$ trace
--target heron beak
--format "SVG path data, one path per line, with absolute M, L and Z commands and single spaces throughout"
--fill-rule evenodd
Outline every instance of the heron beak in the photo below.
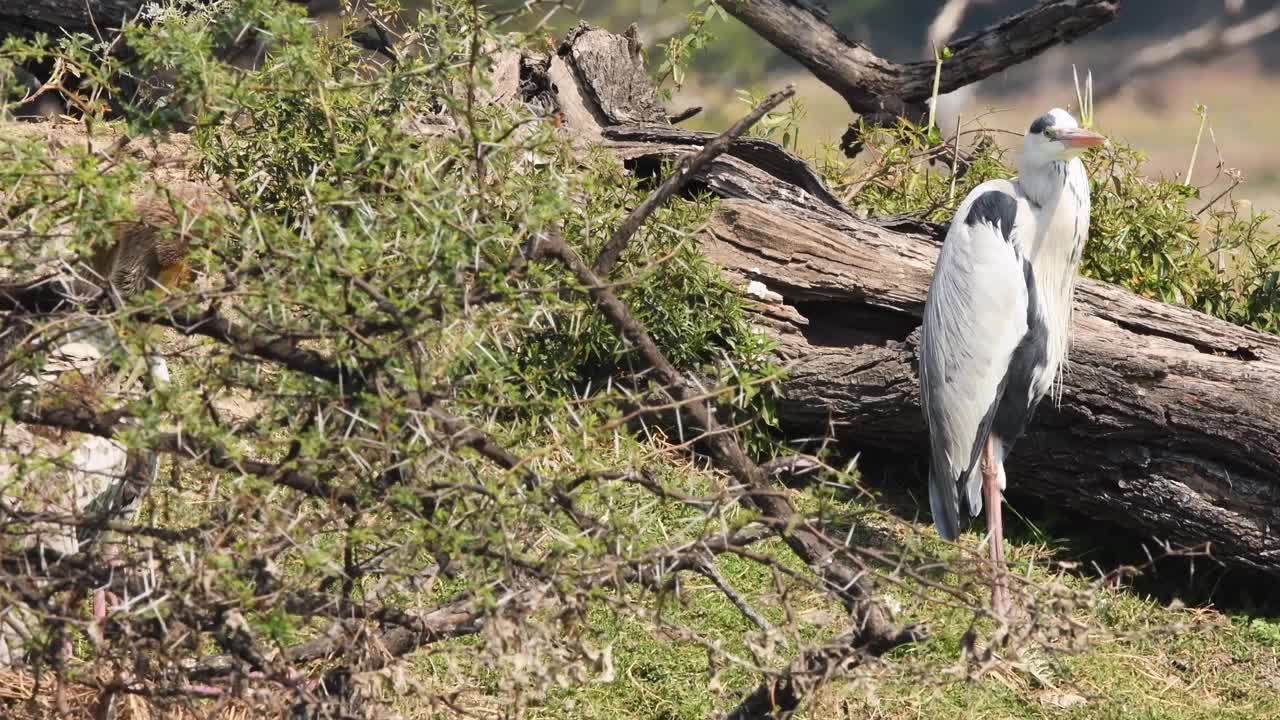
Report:
M 1055 139 L 1059 141 L 1066 147 L 1073 150 L 1081 150 L 1101 145 L 1106 142 L 1106 138 L 1095 132 L 1080 128 L 1074 129 L 1064 129 L 1057 132 Z

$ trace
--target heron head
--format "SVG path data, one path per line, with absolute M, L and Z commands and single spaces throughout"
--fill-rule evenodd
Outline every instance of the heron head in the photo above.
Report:
M 1088 148 L 1101 145 L 1107 141 L 1105 137 L 1097 133 L 1080 127 L 1074 117 L 1062 109 L 1054 108 L 1038 118 L 1031 124 L 1026 134 L 1024 144 L 1024 162 L 1031 165 L 1044 165 L 1056 161 L 1066 161 L 1075 157 Z

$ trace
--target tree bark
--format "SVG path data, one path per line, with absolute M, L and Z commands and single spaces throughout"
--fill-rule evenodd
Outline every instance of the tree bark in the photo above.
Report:
M 100 33 L 108 38 L 121 28 L 125 21 L 134 19 L 145 0 L 15 0 L 10 2 L 0 3 L 0 36 L 11 34 L 28 35 L 37 32 L 50 33 L 56 37 L 63 30 L 73 33 L 82 32 L 95 36 Z
M 1197 27 L 1171 38 L 1164 38 L 1135 52 L 1106 76 L 1105 80 L 1095 87 L 1094 102 L 1104 102 L 1112 98 L 1126 87 L 1158 71 L 1166 72 L 1175 64 L 1188 62 L 1202 64 L 1227 56 L 1280 29 L 1280 7 L 1275 7 L 1237 23 L 1229 5 L 1225 17 L 1216 16 Z
M 721 6 L 783 52 L 807 67 L 813 74 L 841 95 L 855 113 L 871 117 L 904 115 L 916 121 L 924 112 L 924 101 L 932 96 L 935 65 L 933 61 L 899 64 L 883 59 L 861 44 L 849 39 L 826 20 L 825 12 L 806 0 L 726 0 Z M 988 28 L 948 43 L 953 55 L 943 65 L 938 93 L 948 93 L 1036 56 L 1055 45 L 1071 41 L 1114 19 L 1119 10 L 1120 0 L 1045 0 Z
M 1007 462 L 1011 495 L 1035 496 L 1090 518 L 1180 546 L 1209 546 L 1213 556 L 1229 564 L 1280 574 L 1280 484 L 1280 339 L 1184 308 L 1159 303 L 1100 282 L 1081 279 L 1076 294 L 1072 350 L 1060 404 L 1047 399 Z M 779 414 L 785 431 L 794 436 L 831 433 L 849 450 L 887 457 L 882 472 L 924 497 L 927 434 L 919 408 L 915 357 L 921 311 L 945 227 L 917 222 L 876 222 L 857 218 L 834 197 L 806 164 L 768 141 L 746 138 L 694 175 L 695 190 L 709 190 L 722 199 L 702 237 L 704 251 L 749 298 L 756 324 L 775 338 L 788 369 Z M 650 175 L 706 144 L 714 135 L 681 130 L 661 122 L 576 128 L 566 119 L 569 134 L 597 137 L 637 174 Z M 561 70 L 556 98 L 565 119 L 599 118 L 602 114 L 573 106 L 593 93 L 565 82 L 608 82 L 608 77 Z M 571 53 L 549 63 L 572 63 Z
M 134 20 L 148 0 L 3 0 L 0 4 L 0 38 L 9 35 L 27 36 L 42 31 L 56 38 L 64 31 L 68 33 L 84 33 L 109 40 L 128 22 Z M 296 4 L 307 4 L 309 12 L 337 12 L 335 0 L 286 0 Z

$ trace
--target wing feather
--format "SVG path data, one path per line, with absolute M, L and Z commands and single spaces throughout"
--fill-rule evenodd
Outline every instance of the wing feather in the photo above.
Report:
M 975 515 L 982 509 L 977 460 L 991 427 L 1013 352 L 1027 331 L 1026 313 L 1028 298 L 1021 257 L 1020 231 L 1025 230 L 1026 204 L 1008 181 L 993 181 L 975 188 L 960 207 L 941 251 L 926 303 L 920 350 L 921 397 L 930 435 L 930 498 L 935 524 L 943 538 L 954 539 L 959 533 L 959 490 L 963 485 L 971 513 Z

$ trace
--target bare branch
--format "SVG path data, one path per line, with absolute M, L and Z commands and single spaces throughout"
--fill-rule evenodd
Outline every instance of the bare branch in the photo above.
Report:
M 1240 49 L 1271 33 L 1280 30 L 1280 6 L 1233 25 L 1227 25 L 1221 16 L 1215 16 L 1202 25 L 1173 38 L 1161 40 L 1134 53 L 1118 66 L 1103 76 L 1105 80 L 1097 85 L 1094 92 L 1094 102 L 1112 98 L 1133 81 L 1157 71 L 1166 71 L 1171 64 L 1182 62 L 1205 63 Z
M 837 30 L 809 3 L 798 0 L 727 0 L 721 6 L 771 43 L 802 64 L 843 97 L 853 111 L 868 117 L 903 116 L 915 119 L 923 114 L 925 100 L 931 96 L 935 65 L 932 61 L 900 64 L 885 60 Z M 1068 42 L 1088 33 L 1115 18 L 1121 0 L 1046 0 L 993 26 L 948 44 L 954 54 L 943 69 L 940 93 L 950 92 L 1031 58 L 1060 43 Z
M 216 468 L 269 479 L 276 484 L 294 489 L 313 497 L 334 501 L 355 508 L 359 502 L 352 492 L 333 488 L 326 479 L 315 478 L 288 467 L 245 458 L 238 458 L 226 448 L 198 438 L 190 434 L 167 433 L 153 437 L 149 445 L 150 449 L 195 460 Z M 12 409 L 14 421 L 65 429 L 114 440 L 132 428 L 127 410 L 121 409 L 98 413 L 85 406 L 71 406 L 48 408 L 34 408 L 19 406 Z
M 804 455 L 790 455 L 775 458 L 761 466 L 767 475 L 790 487 L 808 485 L 818 478 L 823 468 L 822 463 L 811 457 Z
M 287 338 L 262 337 L 246 327 L 224 317 L 212 308 L 200 313 L 174 307 L 177 302 L 187 302 L 193 298 L 178 299 L 163 311 L 141 311 L 134 316 L 138 320 L 172 328 L 188 336 L 198 335 L 214 339 L 245 352 L 317 378 L 342 384 L 354 390 L 365 380 L 357 372 L 346 368 L 318 353 L 301 348 Z M 91 297 L 77 297 L 62 278 L 55 276 L 28 282 L 0 284 L 0 311 L 28 314 L 80 311 L 91 312 L 100 307 L 105 297 L 103 292 Z
M 675 125 L 690 119 L 698 115 L 703 110 L 702 106 L 692 106 L 668 116 L 668 120 L 671 124 Z
M 770 623 L 757 611 L 742 596 L 721 574 L 712 559 L 706 559 L 697 571 L 712 582 L 739 611 L 746 618 L 763 632 L 768 633 L 773 629 Z
M 594 273 L 606 277 L 630 240 L 650 215 L 681 190 L 691 177 L 717 157 L 728 150 L 734 141 L 759 121 L 764 115 L 795 94 L 794 84 L 780 91 L 774 92 L 726 131 L 709 142 L 698 152 L 683 156 L 666 180 L 622 221 L 601 250 L 592 268 Z
M 135 316 L 139 320 L 172 328 L 185 335 L 197 335 L 207 337 L 231 346 L 239 351 L 278 363 L 290 369 L 312 377 L 338 384 L 350 393 L 356 391 L 368 381 L 363 373 L 343 366 L 319 353 L 302 348 L 294 341 L 284 337 L 265 337 L 255 333 L 249 328 L 224 317 L 212 308 L 200 313 L 177 309 L 153 312 L 143 312 Z

